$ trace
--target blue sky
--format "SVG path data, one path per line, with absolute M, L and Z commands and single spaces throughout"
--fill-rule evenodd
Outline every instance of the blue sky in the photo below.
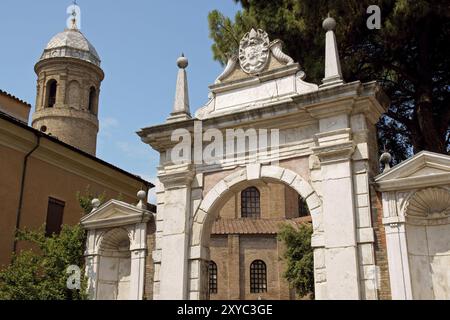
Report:
M 189 60 L 188 75 L 191 112 L 195 111 L 207 101 L 208 87 L 221 72 L 222 68 L 218 62 L 213 61 L 207 21 L 208 12 L 216 8 L 228 16 L 234 16 L 240 7 L 231 0 L 198 0 L 192 1 L 162 0 L 77 0 L 82 12 L 81 30 L 96 48 L 102 60 L 102 67 L 106 75 L 101 87 L 100 106 L 100 128 L 97 153 L 98 157 L 148 180 L 154 180 L 158 163 L 158 154 L 142 142 L 135 133 L 141 128 L 163 122 L 169 114 L 173 104 L 177 71 L 176 60 L 183 51 Z M 0 52 L 0 88 L 34 105 L 36 92 L 36 78 L 34 66 L 51 37 L 65 28 L 67 18 L 66 9 L 72 2 L 68 0 L 0 0 L 0 37 L 2 45 Z

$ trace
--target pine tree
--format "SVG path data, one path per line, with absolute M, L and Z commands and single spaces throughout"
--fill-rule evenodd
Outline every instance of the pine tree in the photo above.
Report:
M 450 153 L 450 48 L 448 44 L 450 37 L 450 6 L 447 1 L 417 0 L 275 0 L 268 1 L 249 0 L 234 0 L 242 5 L 242 10 L 236 14 L 234 21 L 217 11 L 209 13 L 210 36 L 214 41 L 212 48 L 214 58 L 224 65 L 229 55 L 237 51 L 241 37 L 252 27 L 265 29 L 271 38 L 284 40 L 286 53 L 299 62 L 306 73 L 309 81 L 319 83 L 323 77 L 324 63 L 324 31 L 321 26 L 324 18 L 329 14 L 337 20 L 336 31 L 345 81 L 350 82 L 358 79 L 363 82 L 377 80 L 391 99 L 391 106 L 378 125 L 379 144 L 382 150 L 385 146 L 394 156 L 394 161 L 398 162 L 422 150 L 444 153 Z M 368 15 L 367 8 L 371 5 L 377 5 L 381 10 L 381 29 L 368 29 L 367 24 Z

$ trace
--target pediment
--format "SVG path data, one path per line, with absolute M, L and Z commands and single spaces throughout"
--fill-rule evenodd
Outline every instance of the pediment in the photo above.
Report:
M 377 176 L 375 180 L 380 190 L 388 188 L 391 189 L 395 187 L 399 189 L 409 189 L 417 187 L 423 187 L 431 185 L 441 185 L 450 184 L 450 156 L 426 151 L 422 151 L 411 158 L 395 166 L 388 171 Z
M 122 226 L 132 224 L 141 221 L 147 221 L 151 218 L 152 214 L 151 212 L 121 201 L 115 200 L 110 200 L 88 215 L 81 219 L 81 224 L 87 228 L 95 228 L 115 226 Z

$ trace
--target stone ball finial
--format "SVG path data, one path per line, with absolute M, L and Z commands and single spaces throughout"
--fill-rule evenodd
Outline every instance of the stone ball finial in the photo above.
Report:
M 390 162 L 392 161 L 392 157 L 390 153 L 386 152 L 384 152 L 381 156 L 379 161 L 384 167 L 384 168 L 383 172 L 388 171 L 390 168 Z
M 325 30 L 328 31 L 334 30 L 336 26 L 336 22 L 335 19 L 329 16 L 324 20 L 322 25 Z
M 101 203 L 99 199 L 95 198 L 91 201 L 92 206 L 94 210 L 98 208 L 99 208 L 99 207 Z
M 182 69 L 188 68 L 187 67 L 189 63 L 188 64 L 188 59 L 185 57 L 183 53 L 182 52 L 181 58 L 180 56 L 177 60 L 177 66 Z
M 141 201 L 142 201 L 146 200 L 147 194 L 144 190 L 140 190 L 137 194 L 137 198 Z

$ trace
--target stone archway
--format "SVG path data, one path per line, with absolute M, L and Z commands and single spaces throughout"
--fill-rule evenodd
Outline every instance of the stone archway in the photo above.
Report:
M 143 300 L 145 269 L 147 250 L 147 224 L 153 217 L 152 213 L 146 210 L 142 203 L 142 199 L 146 197 L 145 193 L 140 195 L 140 202 L 135 206 L 116 200 L 111 200 L 99 207 L 93 209 L 91 213 L 81 219 L 81 224 L 87 231 L 86 252 L 85 250 L 87 276 L 89 281 L 88 290 L 91 299 L 109 300 L 113 299 L 128 300 Z
M 219 209 L 233 192 L 254 181 L 261 181 L 280 183 L 284 184 L 293 189 L 306 201 L 312 217 L 314 233 L 312 243 L 314 250 L 321 250 L 318 245 L 314 245 L 314 238 L 320 238 L 323 232 L 322 221 L 322 204 L 321 200 L 316 192 L 308 182 L 298 174 L 291 170 L 276 166 L 262 166 L 258 164 L 246 166 L 247 167 L 228 176 L 216 184 L 206 195 L 193 215 L 193 222 L 191 232 L 189 259 L 190 272 L 189 283 L 189 291 L 191 299 L 207 299 L 207 270 L 206 263 L 209 259 L 209 241 L 212 224 L 215 219 Z M 319 266 L 315 265 L 315 275 L 321 272 Z

